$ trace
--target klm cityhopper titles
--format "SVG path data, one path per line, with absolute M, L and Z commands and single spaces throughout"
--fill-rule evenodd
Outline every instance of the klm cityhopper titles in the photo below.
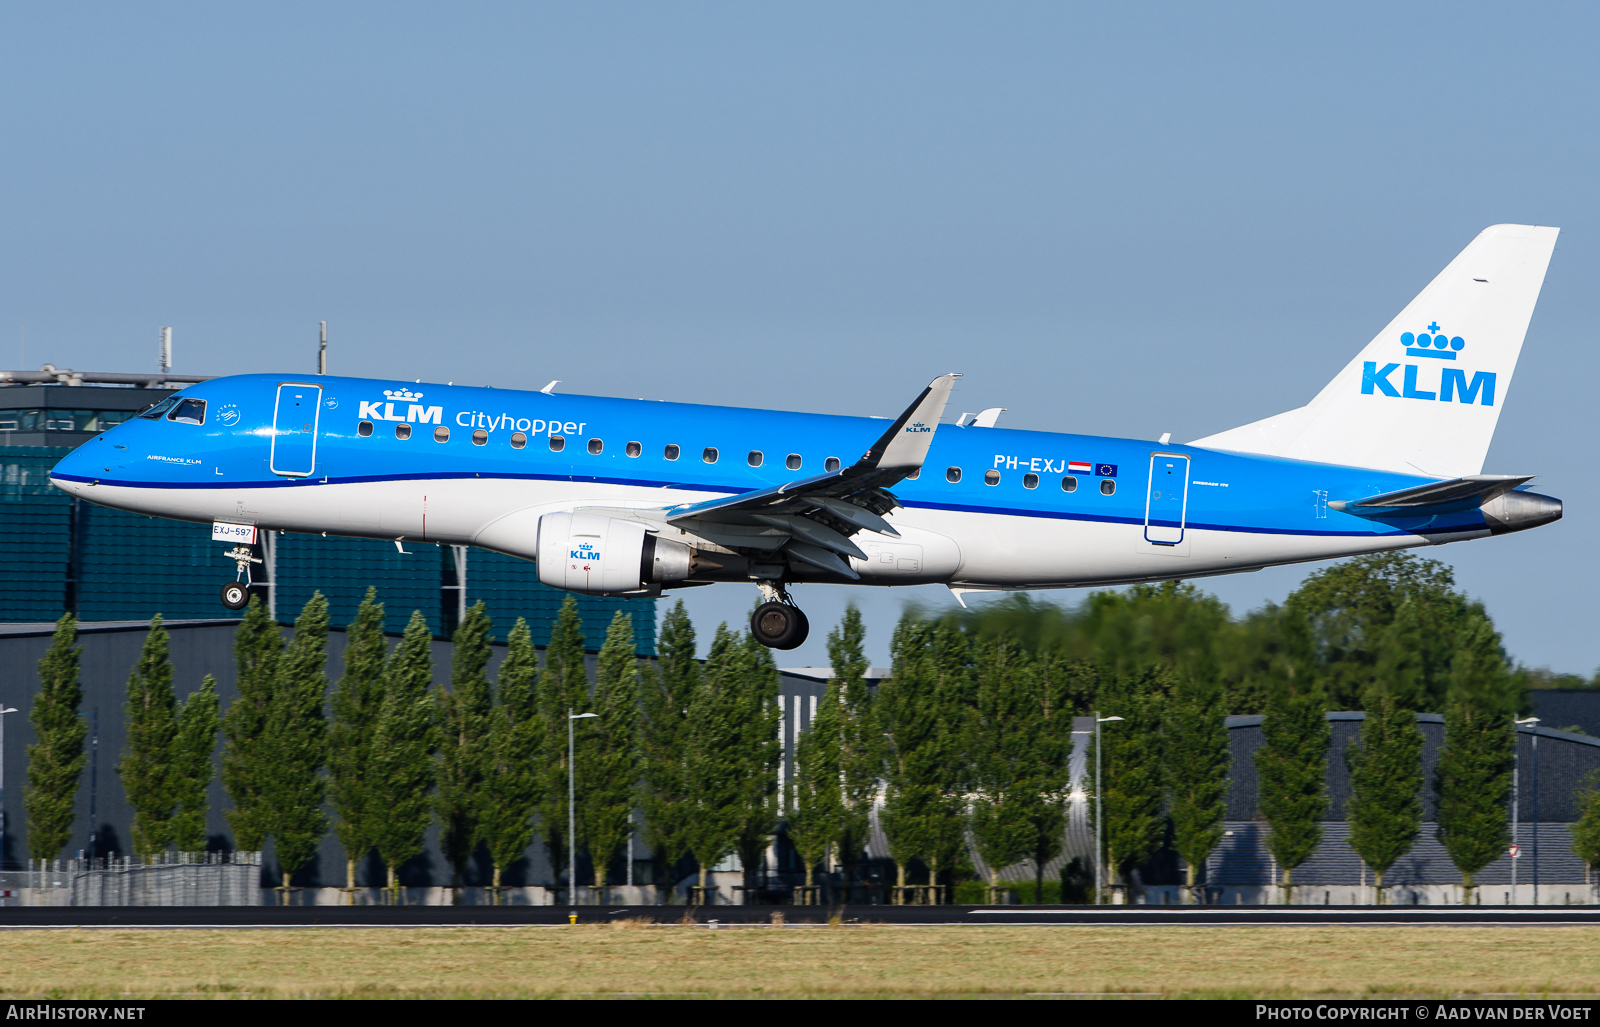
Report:
M 1539 526 L 1562 516 L 1559 500 L 1522 490 L 1532 476 L 1480 473 L 1558 233 L 1554 228 L 1504 225 L 1486 229 L 1307 405 L 1182 446 L 940 421 L 957 375 L 936 377 L 895 421 L 324 376 L 246 375 L 194 385 L 82 446 L 53 469 L 52 482 L 75 497 L 135 512 L 214 524 L 215 538 L 251 540 L 260 529 L 479 546 L 535 562 L 544 584 L 585 594 L 651 596 L 670 589 L 741 580 L 761 589 L 751 629 L 766 646 L 791 649 L 806 639 L 807 622 L 788 592 L 793 583 L 944 584 L 957 592 L 1105 585 L 1187 578 L 1477 538 Z M 223 602 L 238 609 L 248 593 L 230 581 Z

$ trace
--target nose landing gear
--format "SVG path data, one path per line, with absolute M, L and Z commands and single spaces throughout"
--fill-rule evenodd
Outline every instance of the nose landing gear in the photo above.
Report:
M 794 604 L 780 582 L 760 581 L 758 584 L 766 601 L 759 605 L 752 614 L 750 628 L 752 635 L 765 647 L 782 650 L 792 650 L 804 644 L 809 632 L 809 623 L 804 613 Z
M 245 608 L 249 601 L 249 564 L 254 563 L 262 563 L 262 559 L 252 556 L 248 546 L 239 545 L 222 555 L 235 561 L 238 569 L 236 581 L 225 584 L 221 591 L 221 602 L 231 610 L 240 610 Z

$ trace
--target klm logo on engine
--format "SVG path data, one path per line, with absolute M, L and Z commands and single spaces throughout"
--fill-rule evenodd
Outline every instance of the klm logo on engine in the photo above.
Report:
M 1479 403 L 1485 406 L 1494 406 L 1496 373 L 1486 371 L 1473 371 L 1469 382 L 1467 370 L 1454 367 L 1440 367 L 1437 379 L 1432 375 L 1433 366 L 1408 363 L 1404 364 L 1399 389 L 1391 377 L 1403 367 L 1400 363 L 1386 363 L 1380 368 L 1376 361 L 1363 361 L 1361 394 L 1442 402 Z M 1423 333 L 1404 332 L 1399 338 L 1407 356 L 1432 360 L 1455 361 L 1465 348 L 1465 340 L 1460 336 L 1451 336 L 1433 321 Z M 1424 380 L 1420 377 L 1425 370 L 1429 372 Z
M 570 559 L 584 561 L 597 561 L 601 559 L 601 552 L 589 543 L 581 543 L 577 548 L 570 551 Z
M 364 419 L 413 422 L 423 424 L 442 424 L 442 406 L 424 406 L 418 403 L 424 396 L 421 392 L 412 392 L 404 387 L 398 390 L 384 390 L 387 401 L 360 401 L 359 419 Z M 404 414 L 397 413 L 395 409 L 397 403 L 407 405 L 408 409 Z

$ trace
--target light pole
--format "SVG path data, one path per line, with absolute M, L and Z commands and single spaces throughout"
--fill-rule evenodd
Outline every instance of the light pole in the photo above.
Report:
M 1103 852 L 1103 805 L 1101 795 L 1101 723 L 1125 720 L 1117 716 L 1101 718 L 1097 710 L 1095 717 L 1095 861 L 1096 887 L 1096 905 L 1103 904 L 1104 879 Z
M 3 866 L 5 853 L 6 823 L 4 801 L 4 715 L 18 712 L 17 708 L 9 708 L 0 703 L 0 866 Z
M 1513 835 L 1513 845 L 1517 850 L 1517 855 L 1511 861 L 1512 898 L 1516 897 L 1518 863 L 1520 856 L 1519 816 L 1520 810 L 1520 740 L 1516 740 L 1514 744 L 1513 799 L 1512 819 Z M 1526 725 L 1536 725 L 1541 718 L 1533 717 L 1519 720 L 1514 718 L 1514 729 Z M 1537 751 L 1537 735 L 1533 734 L 1533 741 L 1535 756 Z M 1535 879 L 1537 888 L 1537 867 L 1535 854 Z M 1537 900 L 1537 891 L 1535 887 L 1535 900 Z M 1535 792 L 1537 787 L 1535 775 Z
M 575 749 L 573 720 L 597 717 L 595 713 L 574 714 L 570 707 L 567 719 L 569 732 L 569 834 L 567 839 L 569 847 L 569 904 L 576 905 L 576 856 L 575 833 L 575 772 L 574 753 Z

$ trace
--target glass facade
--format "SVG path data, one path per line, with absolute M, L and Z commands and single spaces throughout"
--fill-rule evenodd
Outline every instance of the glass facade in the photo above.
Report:
M 236 617 L 219 602 L 218 590 L 236 574 L 233 562 L 222 557 L 227 545 L 211 541 L 209 526 L 149 517 L 76 501 L 49 484 L 48 471 L 71 448 L 18 446 L 0 449 L 0 622 L 51 622 L 70 609 L 84 621 L 145 620 L 159 612 L 169 620 Z M 288 533 L 275 537 L 276 607 L 279 621 L 290 624 L 304 603 L 318 589 L 330 600 L 332 626 L 348 625 L 369 585 L 386 605 L 386 631 L 400 633 L 414 610 L 421 610 L 435 636 L 446 637 L 455 627 L 459 599 L 456 555 L 450 546 L 408 543 L 402 555 L 392 542 Z M 540 584 L 534 564 L 482 550 L 468 549 L 466 563 L 467 604 L 485 601 L 500 641 L 518 616 L 527 618 L 537 645 L 544 646 L 566 593 Z M 655 654 L 655 600 L 579 598 L 588 648 L 598 649 L 613 614 L 620 609 L 631 614 L 640 653 Z
M 80 432 L 99 433 L 136 415 L 134 411 L 118 410 L 67 410 L 53 409 L 0 409 L 0 433 L 21 432 Z

